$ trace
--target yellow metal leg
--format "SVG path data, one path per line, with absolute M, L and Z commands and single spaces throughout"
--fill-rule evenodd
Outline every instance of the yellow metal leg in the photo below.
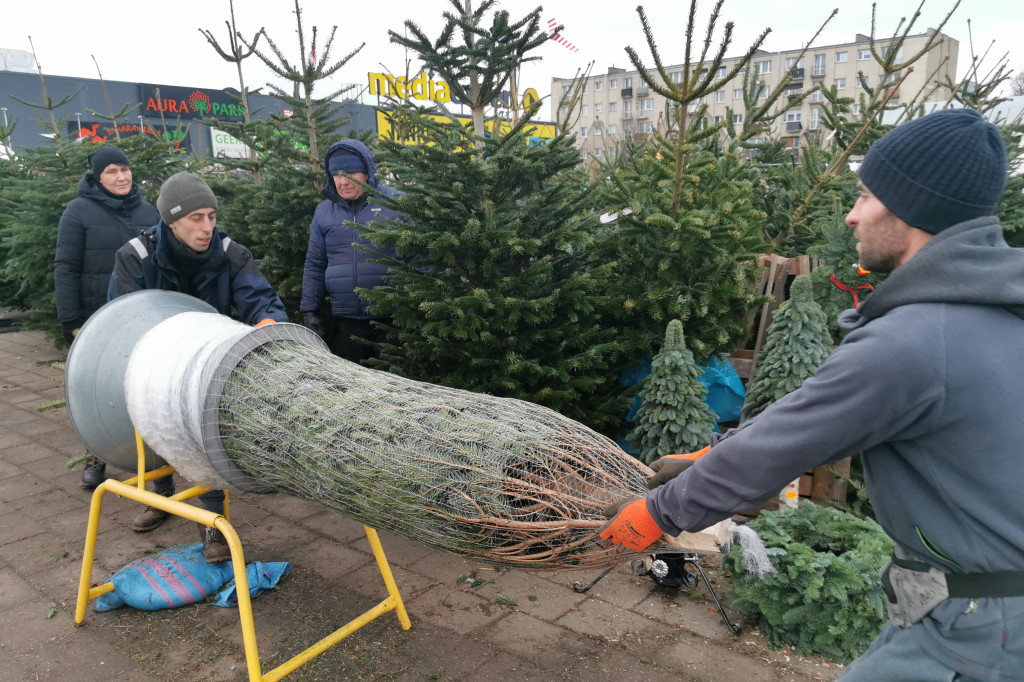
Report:
M 408 630 L 411 624 L 376 531 L 364 524 L 364 529 L 388 593 L 388 598 L 288 661 L 264 675 L 261 670 L 244 555 L 241 542 L 228 517 L 228 496 L 225 490 L 224 516 L 182 502 L 210 490 L 200 486 L 190 488 L 169 498 L 146 490 L 145 482 L 175 473 L 173 467 L 166 466 L 151 472 L 145 472 L 142 440 L 136 433 L 139 456 L 138 475 L 124 482 L 109 478 L 98 486 L 92 496 L 75 615 L 75 625 L 80 626 L 85 619 L 88 602 L 115 589 L 111 581 L 90 589 L 91 576 L 103 497 L 109 492 L 219 530 L 226 539 L 231 553 L 246 662 L 250 681 L 276 682 L 311 660 L 371 621 L 394 610 L 403 629 Z

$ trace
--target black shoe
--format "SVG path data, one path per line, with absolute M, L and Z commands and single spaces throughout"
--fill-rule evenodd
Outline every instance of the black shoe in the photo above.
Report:
M 86 462 L 80 485 L 84 489 L 89 491 L 93 490 L 105 480 L 105 463 L 93 458 Z

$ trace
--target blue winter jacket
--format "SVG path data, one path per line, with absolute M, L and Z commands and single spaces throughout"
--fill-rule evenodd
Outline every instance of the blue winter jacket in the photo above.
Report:
M 326 197 L 316 208 L 312 222 L 303 276 L 302 296 L 300 306 L 302 312 L 316 311 L 326 295 L 331 298 L 331 314 L 335 317 L 370 319 L 365 302 L 359 299 L 355 288 L 371 289 L 381 284 L 388 272 L 387 266 L 369 261 L 380 257 L 355 245 L 359 244 L 389 255 L 395 255 L 393 249 L 375 247 L 352 223 L 364 225 L 374 220 L 392 219 L 398 217 L 395 213 L 374 203 L 373 198 L 365 195 L 350 203 L 338 195 L 328 164 L 330 157 L 342 149 L 362 156 L 369 171 L 367 184 L 385 196 L 394 196 L 396 191 L 378 182 L 373 154 L 364 144 L 356 140 L 343 140 L 331 146 L 324 158 L 323 164 L 326 180 L 322 194 Z
M 252 325 L 269 318 L 282 323 L 288 321 L 283 303 L 256 266 L 248 249 L 234 242 L 218 230 L 214 230 L 210 244 L 211 256 L 196 272 L 191 281 L 186 282 L 172 260 L 168 240 L 175 239 L 162 220 L 141 236 L 131 240 L 117 252 L 108 290 L 108 300 L 142 289 L 157 289 L 182 292 L 196 297 L 212 305 L 222 314 L 230 315 L 233 306 L 242 322 Z

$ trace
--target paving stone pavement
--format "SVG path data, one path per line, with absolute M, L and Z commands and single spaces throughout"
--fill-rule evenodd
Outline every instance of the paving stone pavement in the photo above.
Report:
M 381 539 L 414 627 L 431 633 L 431 640 L 414 642 L 424 655 L 443 658 L 453 642 L 471 642 L 486 657 L 488 674 L 471 665 L 452 666 L 441 679 L 606 679 L 798 682 L 835 680 L 843 666 L 769 649 L 761 635 L 749 625 L 739 637 L 732 636 L 705 593 L 660 588 L 647 578 L 635 577 L 625 562 L 583 595 L 572 590 L 573 582 L 590 583 L 598 572 L 499 570 L 432 549 L 408 539 L 381 533 Z M 135 653 L 127 651 L 113 621 L 99 618 L 90 604 L 85 628 L 74 628 L 73 619 L 91 494 L 79 488 L 81 467 L 69 471 L 64 464 L 85 451 L 70 424 L 66 408 L 39 411 L 41 405 L 64 396 L 63 373 L 49 364 L 66 356 L 36 331 L 0 332 L 0 680 L 157 680 Z M 283 594 L 304 576 L 344 593 L 375 595 L 382 589 L 379 573 L 363 569 L 373 560 L 361 525 L 307 502 L 289 497 L 232 495 L 232 514 L 248 555 L 292 562 L 293 575 L 277 589 Z M 148 550 L 196 540 L 193 525 L 177 520 L 143 536 L 130 531 L 129 522 L 139 508 L 133 503 L 109 494 L 105 499 L 92 581 L 95 585 L 107 580 L 111 573 Z M 218 609 L 217 636 L 241 644 L 240 629 L 232 610 Z M 204 679 L 245 680 L 244 659 L 202 669 L 224 671 Z M 257 622 L 259 640 L 274 640 L 285 626 L 263 611 Z M 601 659 L 603 677 L 580 663 L 580 651 Z M 440 679 L 435 675 L 409 670 L 390 679 Z M 483 584 L 471 590 L 459 578 L 475 575 Z M 492 608 L 499 596 L 515 608 Z M 345 642 L 370 636 L 356 630 Z M 160 618 L 155 611 L 141 618 Z M 178 658 L 194 654 L 186 648 Z

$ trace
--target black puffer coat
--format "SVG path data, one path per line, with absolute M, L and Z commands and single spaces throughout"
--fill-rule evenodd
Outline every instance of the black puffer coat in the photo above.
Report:
M 115 254 L 120 247 L 159 221 L 160 217 L 155 207 L 142 199 L 136 184 L 125 197 L 118 197 L 103 189 L 90 172 L 79 182 L 78 197 L 71 201 L 60 219 L 57 238 L 55 264 L 55 281 L 58 318 L 62 324 L 83 322 L 107 301 L 107 290 L 115 260 Z

